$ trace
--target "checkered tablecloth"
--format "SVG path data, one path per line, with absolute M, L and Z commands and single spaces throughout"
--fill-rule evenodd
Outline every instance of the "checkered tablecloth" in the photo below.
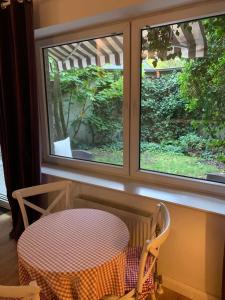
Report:
M 124 289 L 126 250 L 129 239 L 129 233 L 125 224 L 117 217 L 109 213 L 103 211 L 92 209 L 73 209 L 54 213 L 40 219 L 28 227 L 19 239 L 17 248 L 18 254 L 20 284 L 26 284 L 31 280 L 36 280 L 41 289 L 43 294 L 48 300 L 55 299 L 66 300 L 77 299 L 86 300 L 90 299 L 94 300 L 101 299 L 104 295 L 111 294 L 120 296 L 124 294 Z
M 125 290 L 127 292 L 137 287 L 137 284 L 139 272 L 139 265 L 141 257 L 143 247 L 137 246 L 139 247 L 132 247 L 128 248 L 127 253 L 126 271 Z M 142 287 L 142 292 L 136 296 L 138 300 L 145 300 L 151 292 L 153 292 L 155 287 L 154 285 L 153 272 L 151 272 L 144 283 Z M 146 273 L 151 265 L 153 261 L 153 257 L 149 254 L 147 257 L 144 271 L 146 275 Z

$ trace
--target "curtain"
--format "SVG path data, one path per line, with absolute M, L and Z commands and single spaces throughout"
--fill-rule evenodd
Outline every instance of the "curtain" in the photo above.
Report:
M 38 125 L 38 111 L 35 60 L 34 36 L 32 14 L 33 10 L 32 5 L 32 1 L 24 0 L 15 0 L 7 1 L 0 0 L 1 4 L 0 13 L 0 141 L 4 171 L 8 200 L 11 208 L 13 224 L 13 228 L 10 234 L 12 238 L 18 239 L 24 229 L 20 210 L 17 201 L 12 198 L 12 192 L 19 188 L 40 184 L 39 132 Z M 32 222 L 35 217 L 29 214 L 29 221 Z

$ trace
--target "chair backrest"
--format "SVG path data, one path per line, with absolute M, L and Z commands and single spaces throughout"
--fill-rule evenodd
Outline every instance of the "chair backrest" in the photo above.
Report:
M 170 228 L 170 215 L 168 210 L 165 204 L 161 203 L 157 204 L 157 208 L 153 218 L 154 219 L 153 230 L 153 235 L 150 240 L 146 241 L 144 246 L 142 252 L 139 265 L 138 277 L 137 288 L 137 294 L 140 294 L 142 292 L 142 288 L 144 283 L 147 279 L 149 275 L 152 271 L 159 253 L 160 246 L 164 243 L 167 238 L 169 234 Z M 151 263 L 147 271 L 145 272 L 146 261 L 149 254 L 152 256 Z
M 65 204 L 65 208 L 69 208 L 70 204 L 70 192 L 72 181 L 68 181 L 64 180 L 66 181 L 61 181 L 45 184 L 30 187 L 17 190 L 15 190 L 12 194 L 13 198 L 17 199 L 20 207 L 23 219 L 24 225 L 26 229 L 29 225 L 28 219 L 25 207 L 25 205 L 37 211 L 43 215 L 47 215 L 50 213 L 60 200 L 64 200 Z M 52 200 L 48 207 L 44 209 L 34 204 L 25 199 L 25 198 L 38 195 L 49 193 L 51 193 L 52 192 L 58 192 L 56 198 Z
M 35 281 L 33 281 L 27 286 L 4 286 L 0 285 L 0 299 L 11 298 L 15 299 L 34 300 L 40 300 L 40 287 L 38 287 Z

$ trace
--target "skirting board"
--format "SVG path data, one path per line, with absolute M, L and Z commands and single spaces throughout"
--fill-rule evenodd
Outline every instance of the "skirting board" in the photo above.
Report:
M 177 281 L 168 277 L 164 276 L 163 277 L 163 286 L 184 296 L 190 299 L 195 300 L 220 300 L 220 299 L 216 297 L 203 292 L 192 287 L 183 283 Z

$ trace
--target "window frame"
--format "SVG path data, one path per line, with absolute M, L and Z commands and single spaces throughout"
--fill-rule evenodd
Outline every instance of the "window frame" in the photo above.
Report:
M 127 22 L 122 22 L 117 24 L 76 31 L 55 36 L 41 40 L 38 40 L 36 44 L 36 54 L 38 81 L 38 90 L 40 102 L 40 131 L 42 146 L 42 162 L 62 166 L 71 167 L 76 169 L 122 176 L 129 175 L 129 129 L 130 107 L 130 38 L 130 24 Z M 47 104 L 47 96 L 45 84 L 45 77 L 43 49 L 47 47 L 51 47 L 62 44 L 84 40 L 99 38 L 117 34 L 123 34 L 123 46 L 124 50 L 123 55 L 123 60 L 124 64 L 123 75 L 124 80 L 123 87 L 123 107 L 122 111 L 123 121 L 123 166 L 119 166 L 98 162 L 67 158 L 56 156 L 50 154 L 49 139 L 50 136 L 49 131 Z
M 134 20 L 131 25 L 131 59 L 132 63 L 131 78 L 132 85 L 131 86 L 131 127 L 130 129 L 133 134 L 130 139 L 130 173 L 132 178 L 137 181 L 147 181 L 152 184 L 169 187 L 175 189 L 180 189 L 193 192 L 208 193 L 224 196 L 225 190 L 225 184 L 217 182 L 209 181 L 181 176 L 144 170 L 139 169 L 139 161 L 140 157 L 139 152 L 140 112 L 141 90 L 140 81 L 141 69 L 141 30 L 147 26 L 155 27 L 159 26 L 172 24 L 187 21 L 199 19 L 216 15 L 221 15 L 225 13 L 225 7 L 220 1 L 215 3 L 211 3 L 207 5 L 201 4 L 185 7 L 181 7 L 163 12 L 159 12 Z
M 216 182 L 154 172 L 154 171 L 139 170 L 139 125 L 140 103 L 140 60 L 141 38 L 141 29 L 147 25 L 157 26 L 180 22 L 217 15 L 225 14 L 225 7 L 222 1 L 217 0 L 212 3 L 198 3 L 191 5 L 187 5 L 162 11 L 158 11 L 141 17 L 130 19 L 130 21 L 102 26 L 97 24 L 94 28 L 78 29 L 72 32 L 44 38 L 36 41 L 37 49 L 37 56 L 38 90 L 40 102 L 40 132 L 42 148 L 42 162 L 51 164 L 58 168 L 67 167 L 72 169 L 97 173 L 97 176 L 111 175 L 135 182 L 145 182 L 148 186 L 155 185 L 161 187 L 167 187 L 174 190 L 181 190 L 219 196 L 223 198 L 225 193 L 225 184 Z M 78 40 L 82 40 L 102 37 L 117 33 L 123 33 L 124 41 L 124 101 L 123 105 L 124 139 L 124 153 L 123 157 L 124 163 L 123 167 L 101 163 L 53 156 L 49 154 L 48 127 L 44 72 L 43 65 L 42 48 L 49 47 Z

